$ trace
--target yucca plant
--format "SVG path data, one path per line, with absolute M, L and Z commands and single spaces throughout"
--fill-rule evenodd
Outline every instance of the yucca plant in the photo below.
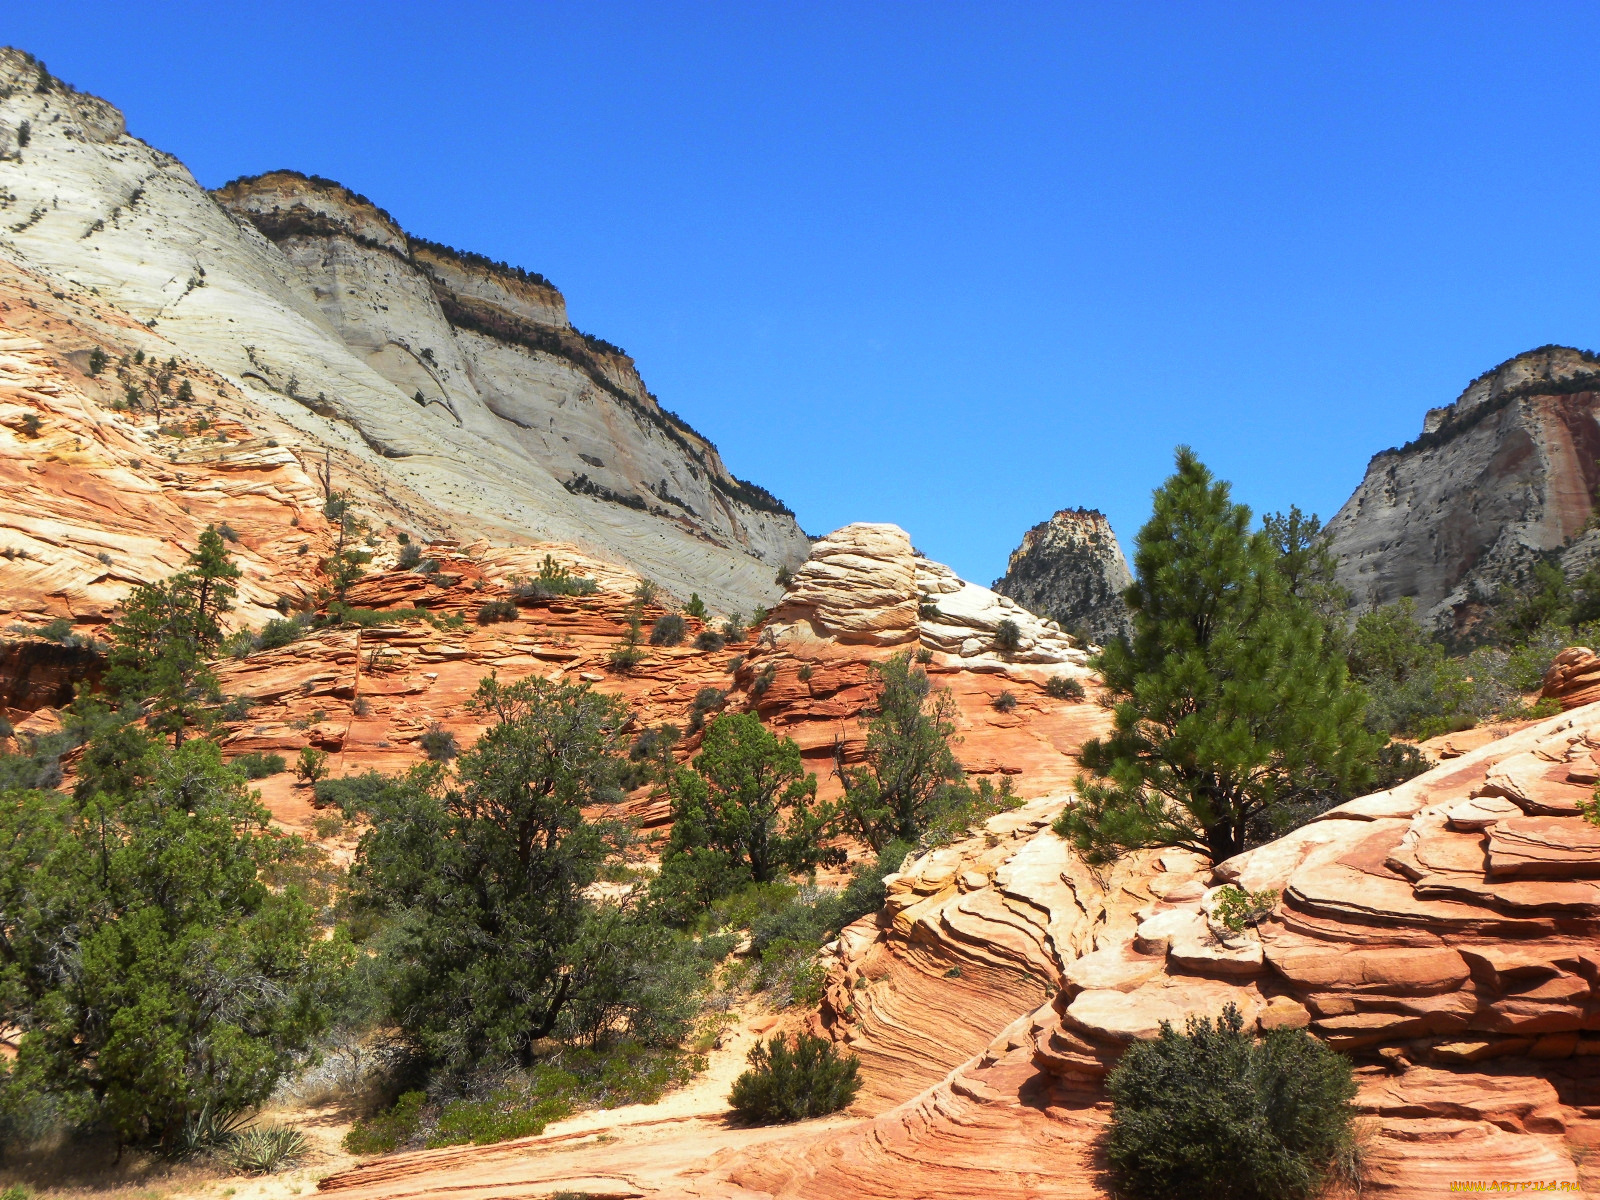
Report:
M 228 1165 L 237 1172 L 248 1174 L 274 1174 L 294 1166 L 306 1157 L 309 1147 L 305 1133 L 294 1126 L 272 1124 L 253 1127 L 231 1135 L 224 1153 Z
M 228 1145 L 245 1118 L 245 1113 L 235 1110 L 220 1109 L 208 1104 L 184 1120 L 170 1151 L 180 1158 L 211 1151 Z

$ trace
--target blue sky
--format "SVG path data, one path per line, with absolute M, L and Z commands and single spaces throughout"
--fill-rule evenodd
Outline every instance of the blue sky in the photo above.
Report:
M 1023 531 L 1061 506 L 1099 506 L 1129 548 L 1177 443 L 1187 442 L 1259 512 L 1296 504 L 1329 517 L 1357 484 L 1370 454 L 1416 435 L 1425 408 L 1450 401 L 1476 373 L 1541 343 L 1599 344 L 1597 91 L 1592 85 L 1600 6 L 1517 4 L 776 4 L 199 4 L 54 2 L 7 6 L 0 38 L 35 52 L 60 76 L 121 106 L 134 133 L 182 158 L 206 185 L 280 166 L 324 174 L 368 195 L 415 233 L 541 271 L 565 291 L 575 325 L 626 347 L 659 398 L 719 444 L 731 469 L 781 495 L 813 534 L 859 518 L 902 523 L 921 549 L 981 583 L 996 577 Z

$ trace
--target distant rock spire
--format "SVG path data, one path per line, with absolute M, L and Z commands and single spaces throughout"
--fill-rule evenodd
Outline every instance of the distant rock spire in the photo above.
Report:
M 1007 573 L 993 584 L 993 590 L 1056 622 L 1065 630 L 1085 636 L 1097 645 L 1130 629 L 1129 612 L 1121 596 L 1132 580 L 1123 552 L 1104 514 L 1092 509 L 1064 509 L 1029 530 L 1009 559 Z

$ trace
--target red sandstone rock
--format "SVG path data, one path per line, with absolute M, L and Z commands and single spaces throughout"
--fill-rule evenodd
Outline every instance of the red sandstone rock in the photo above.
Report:
M 1542 698 L 1553 698 L 1560 701 L 1564 709 L 1571 709 L 1600 700 L 1600 657 L 1587 647 L 1569 647 L 1556 656 L 1544 678 L 1540 694 Z

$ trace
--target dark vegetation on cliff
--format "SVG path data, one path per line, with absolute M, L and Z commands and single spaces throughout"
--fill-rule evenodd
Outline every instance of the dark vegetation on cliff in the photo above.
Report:
M 488 303 L 458 294 L 417 251 L 521 284 L 547 289 L 559 297 L 557 288 L 541 274 L 403 232 L 393 217 L 366 197 L 328 179 L 291 170 L 281 170 L 235 178 L 217 190 L 217 194 L 244 190 L 264 179 L 282 175 L 370 210 L 392 228 L 406 246 L 406 252 L 355 231 L 342 221 L 295 204 L 287 209 L 247 210 L 243 216 L 271 241 L 279 242 L 294 238 L 343 238 L 369 249 L 388 253 L 424 275 L 429 282 L 450 325 L 526 349 L 563 358 L 577 367 L 598 387 L 661 432 L 704 470 L 712 486 L 730 499 L 762 512 L 791 517 L 793 512 L 765 488 L 712 467 L 706 452 L 716 453 L 716 445 L 646 390 L 649 402 L 612 380 L 609 370 L 634 371 L 633 360 L 616 344 L 568 325 L 559 327 L 521 319 Z M 638 507 L 613 491 L 599 497 Z
M 1433 449 L 1446 444 L 1480 424 L 1489 417 L 1501 411 L 1517 400 L 1535 396 L 1580 394 L 1600 390 L 1600 371 L 1580 373 L 1564 379 L 1536 379 L 1505 389 L 1462 413 L 1450 416 L 1435 430 L 1425 432 L 1401 446 L 1379 451 L 1372 459 Z M 1525 357 L 1547 351 L 1571 351 L 1587 363 L 1600 364 L 1600 353 L 1548 344 L 1509 359 L 1474 379 L 1474 385 Z

